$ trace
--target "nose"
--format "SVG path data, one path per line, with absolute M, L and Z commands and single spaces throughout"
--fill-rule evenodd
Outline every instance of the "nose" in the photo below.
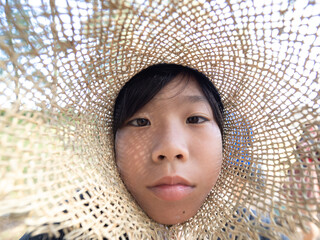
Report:
M 169 161 L 179 160 L 184 162 L 188 160 L 189 156 L 188 146 L 187 145 L 187 141 L 183 133 L 182 129 L 171 127 L 172 128 L 161 129 L 155 138 L 154 147 L 152 151 L 152 162 L 158 163 L 166 160 Z

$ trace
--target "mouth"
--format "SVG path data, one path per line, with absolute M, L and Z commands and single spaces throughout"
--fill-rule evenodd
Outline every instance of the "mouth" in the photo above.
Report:
M 164 201 L 177 201 L 181 200 L 185 198 L 190 194 L 192 193 L 195 188 L 195 185 L 190 183 L 190 182 L 183 178 L 179 176 L 166 176 L 158 180 L 153 184 L 152 185 L 147 187 L 156 197 Z

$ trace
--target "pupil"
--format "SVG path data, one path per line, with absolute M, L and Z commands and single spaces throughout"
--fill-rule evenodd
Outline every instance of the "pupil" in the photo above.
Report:
M 195 117 L 191 117 L 189 121 L 189 122 L 194 123 L 196 123 L 198 119 L 198 118 L 194 116 Z
M 138 125 L 142 126 L 146 125 L 146 119 L 138 119 L 137 121 Z

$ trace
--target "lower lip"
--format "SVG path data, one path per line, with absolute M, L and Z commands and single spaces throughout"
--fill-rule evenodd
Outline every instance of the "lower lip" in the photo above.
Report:
M 160 185 L 153 187 L 148 188 L 159 198 L 165 201 L 177 201 L 181 200 L 186 197 L 193 191 L 194 187 L 180 184 L 175 184 L 177 185 Z

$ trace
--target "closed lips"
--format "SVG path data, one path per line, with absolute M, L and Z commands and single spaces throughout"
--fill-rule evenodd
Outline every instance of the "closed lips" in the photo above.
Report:
M 150 186 L 148 188 L 156 197 L 162 200 L 167 201 L 177 201 L 181 200 L 186 197 L 194 190 L 195 186 L 185 179 L 179 176 L 167 176 L 160 179 Z
M 191 186 L 195 186 L 188 181 L 182 177 L 178 176 L 165 176 L 158 180 L 150 186 L 148 187 L 153 187 L 161 185 L 182 185 Z

